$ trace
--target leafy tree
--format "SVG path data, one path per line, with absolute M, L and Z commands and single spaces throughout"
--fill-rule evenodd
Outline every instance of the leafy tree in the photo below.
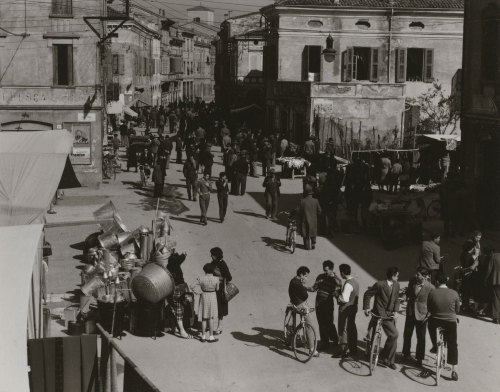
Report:
M 459 112 L 456 108 L 454 96 L 446 96 L 440 83 L 436 79 L 428 91 L 415 98 L 409 98 L 407 103 L 419 106 L 420 110 L 420 122 L 418 126 L 419 133 L 444 134 L 453 134 L 456 130 L 460 116 Z

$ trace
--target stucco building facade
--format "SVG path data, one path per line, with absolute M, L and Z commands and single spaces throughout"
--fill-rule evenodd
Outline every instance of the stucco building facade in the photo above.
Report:
M 366 0 L 282 0 L 260 10 L 266 19 L 267 38 L 264 53 L 264 69 L 266 84 L 266 123 L 269 131 L 283 133 L 300 143 L 308 134 L 316 134 L 323 143 L 329 137 L 336 137 L 336 143 L 349 143 L 351 148 L 402 146 L 405 139 L 404 130 L 405 100 L 419 95 L 431 87 L 433 81 L 439 80 L 446 92 L 451 93 L 451 80 L 461 64 L 463 17 L 463 0 L 416 0 L 404 1 Z M 302 87 L 304 94 L 288 94 L 294 83 Z
M 265 103 L 263 64 L 263 52 L 265 40 L 265 31 L 262 27 L 263 16 L 259 13 L 255 12 L 227 19 L 221 23 L 217 48 L 216 94 L 217 103 L 228 108 L 236 108 L 254 104 L 264 107 Z
M 24 16 L 25 1 L 14 0 L 0 2 L 0 24 L 5 31 L 0 31 L 0 122 L 2 131 L 34 131 L 49 132 L 54 129 L 66 129 L 74 134 L 75 139 L 73 151 L 70 157 L 76 174 L 83 185 L 98 186 L 102 178 L 102 141 L 104 116 L 102 78 L 100 67 L 101 54 L 97 37 L 83 21 L 83 16 L 100 16 L 101 2 L 97 0 L 80 0 L 77 7 L 70 0 L 47 2 L 31 2 L 26 9 L 26 24 Z
M 481 226 L 500 228 L 500 205 L 498 201 L 500 193 L 500 111 L 500 54 L 499 50 L 500 34 L 500 0 L 465 0 L 464 50 L 462 80 L 462 102 L 461 119 L 462 141 L 464 152 L 464 175 L 470 189 L 474 189 L 477 214 Z

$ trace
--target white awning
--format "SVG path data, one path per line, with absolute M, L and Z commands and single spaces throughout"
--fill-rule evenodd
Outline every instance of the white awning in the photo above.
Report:
M 41 223 L 55 194 L 63 172 L 68 155 L 71 153 L 74 139 L 73 135 L 65 130 L 51 130 L 49 131 L 25 132 L 0 132 L 0 226 L 7 226 L 29 224 L 37 222 Z
M 0 298 L 2 298 L 2 307 L 3 317 L 0 326 L 0 367 L 2 374 L 0 378 L 0 391 L 29 391 L 27 344 L 28 338 L 43 338 L 42 304 L 41 300 L 42 256 L 42 246 L 43 224 L 18 226 L 0 227 L 0 274 L 2 281 L 0 288 Z

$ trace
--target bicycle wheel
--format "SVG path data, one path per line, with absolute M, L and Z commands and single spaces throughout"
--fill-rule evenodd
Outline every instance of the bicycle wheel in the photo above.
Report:
M 370 375 L 372 375 L 377 365 L 379 357 L 379 353 L 380 349 L 381 341 L 382 336 L 380 331 L 376 331 L 371 347 L 370 354 L 370 361 L 369 365 Z
M 439 383 L 443 366 L 443 360 L 442 362 L 443 356 L 443 346 L 441 342 L 439 342 L 437 351 L 436 356 L 436 386 L 439 386 Z
M 286 345 L 289 346 L 292 344 L 292 338 L 294 329 L 293 312 L 289 311 L 285 313 L 284 324 L 283 328 L 284 338 L 283 340 Z
M 290 252 L 293 254 L 295 252 L 296 244 L 296 233 L 294 229 L 292 232 L 291 230 L 289 242 L 290 246 Z
M 439 200 L 432 200 L 427 209 L 427 216 L 430 218 L 439 218 L 441 214 L 441 204 Z
M 308 362 L 316 350 L 316 335 L 313 327 L 309 324 L 305 323 L 303 326 L 299 326 L 293 338 L 293 347 L 295 356 L 298 361 L 304 363 Z M 308 338 L 310 334 L 312 341 L 311 343 Z

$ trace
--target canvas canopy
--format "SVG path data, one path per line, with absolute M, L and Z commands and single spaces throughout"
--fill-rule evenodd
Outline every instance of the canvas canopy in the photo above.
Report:
M 48 209 L 58 187 L 68 155 L 72 151 L 73 139 L 71 133 L 65 130 L 51 130 L 53 131 L 21 132 L 0 132 L 0 226 L 6 226 L 28 224 L 36 222 L 42 222 L 45 213 Z
M 27 344 L 28 338 L 43 338 L 42 305 L 41 289 L 42 285 L 43 225 L 38 224 L 20 226 L 0 227 L 0 274 L 2 281 L 0 288 L 0 296 L 2 303 L 2 321 L 0 325 L 1 348 L 0 352 L 0 391 L 29 391 Z

